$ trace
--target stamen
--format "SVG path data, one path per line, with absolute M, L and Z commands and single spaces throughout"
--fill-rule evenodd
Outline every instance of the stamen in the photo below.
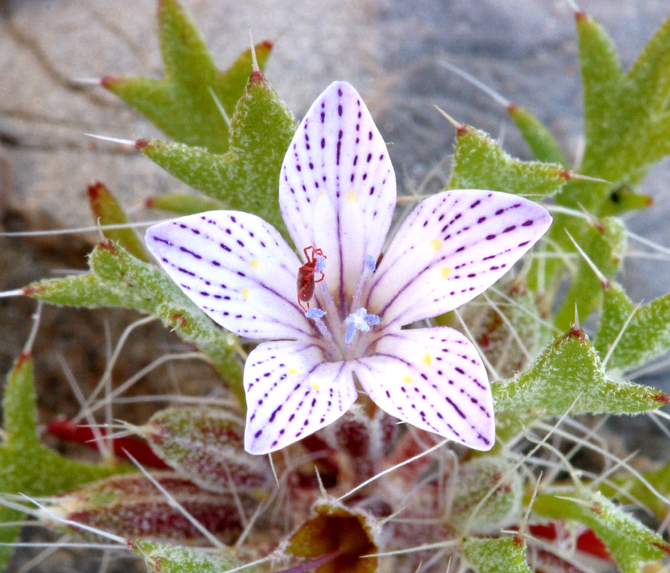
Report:
M 366 253 L 364 261 L 364 270 L 359 278 L 352 300 L 352 304 L 350 308 L 356 308 L 360 305 L 363 289 L 370 274 L 376 270 L 376 262 L 373 256 Z
M 357 329 L 363 332 L 369 332 L 372 326 L 380 324 L 380 317 L 372 314 L 368 314 L 366 309 L 361 307 L 356 311 L 348 316 L 345 320 L 345 324 L 347 324 L 347 329 L 345 335 L 345 343 L 349 345 L 352 341 Z
M 315 323 L 320 333 L 323 340 L 332 348 L 338 348 L 330 331 L 322 319 L 322 317 L 326 315 L 326 312 L 318 308 L 312 308 L 305 312 L 306 317 L 312 319 Z
M 320 318 L 322 318 L 326 313 L 326 312 L 318 308 L 309 308 L 305 314 L 307 318 L 315 319 Z
M 323 273 L 323 269 L 325 268 L 326 264 L 326 257 L 324 256 L 318 255 L 316 257 L 315 272 L 318 273 Z

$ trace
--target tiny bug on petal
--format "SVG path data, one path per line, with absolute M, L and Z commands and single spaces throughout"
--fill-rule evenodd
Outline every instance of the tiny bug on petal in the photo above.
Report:
M 303 305 L 303 302 L 307 303 L 307 308 L 309 308 L 309 302 L 313 296 L 315 287 L 315 283 L 321 282 L 325 277 L 323 271 L 316 268 L 317 262 L 317 257 L 328 258 L 323 254 L 322 249 L 309 246 L 304 249 L 304 253 L 307 260 L 306 264 L 301 267 L 298 272 L 297 282 L 298 298 L 298 302 L 303 311 L 308 311 Z M 315 276 L 317 272 L 321 272 L 321 277 L 315 280 Z

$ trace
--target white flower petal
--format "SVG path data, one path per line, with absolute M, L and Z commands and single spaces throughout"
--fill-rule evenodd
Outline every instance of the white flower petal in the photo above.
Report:
M 497 281 L 544 234 L 552 220 L 546 209 L 536 203 L 510 194 L 479 190 L 456 190 L 437 194 L 423 201 L 410 214 L 399 229 L 375 274 L 364 303 L 369 312 L 380 316 L 384 325 L 400 326 L 448 312 L 469 301 Z
M 298 306 L 296 284 L 299 262 L 291 248 L 273 227 L 255 215 L 232 211 L 213 211 L 181 218 L 153 226 L 147 230 L 146 241 L 148 247 L 169 275 L 182 289 L 186 295 L 216 322 L 234 333 L 252 338 L 295 338 L 315 335 L 315 330 Z
M 363 388 L 377 405 L 388 413 L 422 429 L 436 433 L 477 450 L 489 450 L 494 444 L 495 432 L 492 396 L 486 371 L 478 354 L 472 343 L 456 330 L 444 327 L 396 331 L 381 336 L 373 356 L 358 360 L 354 370 Z
M 358 397 L 351 373 L 351 364 L 344 362 L 329 363 L 325 361 L 320 347 L 307 341 L 278 341 L 260 344 L 248 357 L 244 373 L 244 384 L 247 400 L 247 422 L 245 432 L 245 449 L 251 454 L 263 454 L 288 446 L 334 421 L 347 411 Z
M 322 249 L 327 258 L 325 279 L 330 291 L 341 301 L 352 295 L 364 266 L 365 255 L 371 255 L 375 260 L 381 251 L 390 225 L 396 198 L 395 177 L 385 144 L 360 96 L 352 86 L 345 82 L 335 82 L 328 87 L 313 104 L 298 128 L 284 160 L 280 176 L 279 199 L 282 213 L 289 232 L 300 254 L 305 247 L 312 246 Z

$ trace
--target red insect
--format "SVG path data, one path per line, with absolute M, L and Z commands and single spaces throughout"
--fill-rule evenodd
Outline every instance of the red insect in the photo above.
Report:
M 300 267 L 297 279 L 298 302 L 303 311 L 307 311 L 302 303 L 306 302 L 309 309 L 309 302 L 313 296 L 315 287 L 315 283 L 321 282 L 325 277 L 323 271 L 316 270 L 317 256 L 327 258 L 323 253 L 321 248 L 317 249 L 312 246 L 304 248 L 304 253 L 307 260 L 306 264 Z M 315 280 L 315 276 L 319 272 L 321 273 L 320 278 Z M 307 252 L 311 250 L 311 253 Z

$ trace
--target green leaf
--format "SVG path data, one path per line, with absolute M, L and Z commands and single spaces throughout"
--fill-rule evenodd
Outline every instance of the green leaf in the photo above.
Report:
M 521 477 L 517 471 L 510 472 L 506 480 L 500 479 L 510 471 L 510 461 L 492 455 L 471 460 L 460 465 L 455 479 L 452 506 L 449 525 L 464 533 L 479 532 L 497 532 L 503 527 L 510 525 L 515 518 L 517 518 L 523 493 Z M 480 505 L 481 500 L 486 497 L 486 501 Z
M 627 74 L 622 73 L 615 47 L 605 31 L 595 20 L 580 12 L 576 20 L 580 49 L 583 89 L 585 134 L 586 142 L 580 173 L 608 180 L 615 186 L 625 182 L 633 183 L 641 179 L 652 163 L 670 153 L 670 114 L 667 109 L 670 96 L 670 19 L 658 30 Z M 604 215 L 611 187 L 603 186 L 596 192 L 576 186 L 572 188 L 567 187 L 557 199 L 558 203 L 576 207 L 580 205 L 599 217 Z
M 670 554 L 670 546 L 659 535 L 652 531 L 601 495 L 597 493 L 589 499 L 577 500 L 564 499 L 550 494 L 541 494 L 536 497 L 533 507 L 535 513 L 548 519 L 573 520 L 588 526 L 602 540 L 624 573 L 639 573 L 641 563 L 657 561 Z
M 0 447 L 0 492 L 15 494 L 22 493 L 32 497 L 49 496 L 61 493 L 76 486 L 130 470 L 128 466 L 113 467 L 83 463 L 70 460 L 48 449 L 40 443 L 37 431 L 37 419 L 32 356 L 22 354 L 17 360 L 9 374 L 3 400 L 4 440 Z M 19 527 L 4 527 L 4 523 L 23 520 L 24 516 L 20 511 L 4 508 L 0 508 L 0 542 L 11 543 L 15 541 L 20 531 Z M 0 547 L 0 569 L 11 555 L 12 547 Z
M 93 308 L 109 306 L 119 306 L 153 314 L 161 318 L 164 324 L 185 340 L 194 344 L 211 359 L 213 365 L 243 406 L 245 402 L 242 384 L 242 369 L 237 359 L 238 343 L 236 336 L 220 329 L 192 302 L 182 292 L 176 284 L 154 266 L 136 259 L 120 246 L 109 241 L 104 241 L 94 249 L 89 260 L 91 274 L 39 281 L 24 288 L 24 295 L 55 304 Z
M 559 145 L 547 127 L 538 119 L 526 109 L 516 104 L 510 104 L 507 108 L 508 113 L 513 119 L 530 148 L 535 160 L 547 163 L 553 163 L 567 168 L 567 162 L 563 153 Z
M 255 490 L 267 484 L 271 474 L 265 457 L 252 455 L 244 451 L 244 419 L 234 412 L 219 408 L 203 407 L 165 408 L 157 413 L 143 426 L 134 430 L 146 439 L 154 452 L 181 475 L 186 476 L 200 487 L 209 491 L 223 493 Z
M 447 185 L 447 189 L 488 189 L 511 193 L 537 200 L 556 194 L 571 176 L 562 166 L 536 162 L 525 162 L 511 157 L 492 139 L 483 132 L 470 126 L 458 126 L 456 136 L 451 178 Z
M 287 236 L 278 202 L 278 185 L 280 168 L 285 154 L 296 128 L 295 123 L 289 111 L 260 72 L 254 72 L 249 79 L 245 93 L 238 102 L 230 127 L 230 150 L 224 154 L 217 154 L 187 145 L 156 140 L 149 141 L 141 140 L 136 143 L 136 147 L 171 174 L 229 208 L 253 213 L 261 217 Z
M 598 221 L 588 222 L 582 221 L 580 238 L 575 240 L 591 261 L 607 279 L 613 278 L 619 270 L 623 261 L 626 247 L 626 227 L 620 219 L 612 217 L 607 217 Z M 562 304 L 555 317 L 555 322 L 558 328 L 564 331 L 568 329 L 574 320 L 576 307 L 580 320 L 585 320 L 592 311 L 600 307 L 602 296 L 602 286 L 600 280 L 591 267 L 590 263 L 580 255 L 571 271 L 572 280 Z
M 616 345 L 608 358 L 607 367 L 613 369 L 630 370 L 644 364 L 666 352 L 670 347 L 670 295 L 666 295 L 636 309 L 620 285 L 616 283 L 608 283 L 604 289 L 604 304 L 598 332 L 594 345 L 603 360 L 616 340 Z
M 650 196 L 637 192 L 628 182 L 622 182 L 610 189 L 606 199 L 602 204 L 600 208 L 600 216 L 612 216 L 626 211 L 647 208 L 653 204 L 653 200 Z
M 534 294 L 528 290 L 520 276 L 491 290 L 473 300 L 463 311 L 463 318 L 478 348 L 485 356 L 499 377 L 510 377 L 523 368 L 527 361 L 535 357 L 538 351 L 548 344 L 559 331 L 553 332 L 550 324 L 543 320 Z M 441 316 L 436 319 L 442 326 L 449 326 Z
M 139 540 L 129 541 L 130 548 L 144 559 L 149 570 L 158 573 L 223 573 L 241 565 L 234 554 L 232 549 L 218 549 L 216 554 L 207 553 L 201 550 L 173 545 L 162 544 Z M 251 573 L 258 571 L 257 567 L 243 569 Z
M 486 538 L 470 538 L 464 544 L 465 556 L 478 573 L 531 573 L 526 561 L 526 543 L 522 536 L 518 536 L 492 539 Z
M 88 187 L 89 202 L 95 219 L 101 226 L 128 224 L 128 219 L 121 205 L 111 192 L 101 182 L 96 182 Z M 118 229 L 103 229 L 103 235 L 107 238 L 120 244 L 131 254 L 137 258 L 146 262 L 150 260 L 149 254 L 135 231 L 130 228 L 122 228 Z
M 547 347 L 530 367 L 513 378 L 496 382 L 492 387 L 496 412 L 499 412 L 499 427 L 508 434 L 518 430 L 522 424 L 530 424 L 535 420 L 549 416 L 560 416 L 568 412 L 572 415 L 587 413 L 608 413 L 617 414 L 642 412 L 658 408 L 670 402 L 670 397 L 662 392 L 639 384 L 611 379 L 606 375 L 599 357 L 586 335 L 581 329 L 574 327 L 569 332 Z
M 102 85 L 114 93 L 149 119 L 170 137 L 185 144 L 202 147 L 213 153 L 225 153 L 228 149 L 229 123 L 218 108 L 219 103 L 228 117 L 233 113 L 237 100 L 242 96 L 247 79 L 252 71 L 252 61 L 251 50 L 245 51 L 225 73 L 219 71 L 196 25 L 184 7 L 175 0 L 160 0 L 158 4 L 158 20 L 159 36 L 165 69 L 165 78 L 161 80 L 138 77 L 117 78 L 107 77 L 102 79 Z M 270 53 L 272 46 L 268 41 L 255 46 L 258 63 L 262 69 Z
M 151 197 L 145 203 L 146 208 L 151 208 L 165 210 L 180 215 L 187 215 L 199 213 L 207 211 L 224 209 L 225 205 L 218 201 L 204 197 L 189 194 L 170 193 Z

